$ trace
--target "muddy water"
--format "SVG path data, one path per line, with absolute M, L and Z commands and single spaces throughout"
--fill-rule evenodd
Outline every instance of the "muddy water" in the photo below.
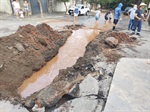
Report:
M 98 35 L 98 31 L 97 30 L 89 29 L 79 29 L 81 30 L 73 31 L 73 32 L 71 36 L 69 37 L 64 46 L 60 48 L 58 55 L 56 56 L 50 61 L 39 71 L 33 74 L 29 79 L 25 80 L 23 84 L 21 85 L 19 89 L 19 94 L 20 92 L 21 96 L 25 98 L 26 97 L 37 91 L 38 91 L 49 85 L 58 74 L 60 69 L 65 69 L 68 67 L 70 67 L 75 64 L 76 60 L 80 57 L 82 57 L 85 51 L 85 48 L 88 43 Z

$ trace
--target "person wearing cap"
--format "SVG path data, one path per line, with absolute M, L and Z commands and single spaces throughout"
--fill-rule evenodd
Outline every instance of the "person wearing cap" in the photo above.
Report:
M 116 25 L 118 22 L 121 14 L 121 10 L 123 5 L 122 3 L 119 3 L 118 7 L 115 8 L 114 15 L 114 19 L 113 23 L 114 23 L 112 30 L 115 30 Z
M 131 33 L 134 34 L 140 35 L 142 24 L 142 19 L 145 20 L 145 18 L 142 10 L 143 10 L 146 5 L 145 3 L 142 3 L 138 6 L 140 7 L 136 10 L 133 24 L 132 29 L 133 32 Z M 137 28 L 137 32 L 136 34 L 136 30 Z
M 131 8 L 128 12 L 130 19 L 128 27 L 128 29 L 129 31 L 132 27 L 134 19 L 135 13 L 135 12 L 137 9 L 137 5 L 134 5 L 133 8 Z

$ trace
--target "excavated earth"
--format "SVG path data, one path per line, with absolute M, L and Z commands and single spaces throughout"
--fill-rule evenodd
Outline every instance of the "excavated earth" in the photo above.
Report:
M 59 32 L 55 31 L 48 25 L 43 23 L 36 26 L 36 27 L 29 24 L 24 26 L 20 26 L 16 32 L 15 33 L 5 37 L 1 38 L 0 39 L 0 98 L 13 97 L 20 97 L 17 93 L 17 89 L 25 79 L 29 78 L 34 72 L 39 70 L 41 67 L 45 65 L 47 61 L 51 60 L 58 52 L 59 48 L 66 42 L 67 38 L 71 35 L 72 31 L 65 31 Z

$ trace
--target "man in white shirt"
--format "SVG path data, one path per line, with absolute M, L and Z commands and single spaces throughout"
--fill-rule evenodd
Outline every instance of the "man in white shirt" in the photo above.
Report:
M 12 4 L 15 14 L 17 18 L 19 17 L 20 5 L 18 1 L 19 0 L 13 0 Z
M 134 5 L 133 8 L 131 8 L 128 12 L 130 19 L 128 27 L 128 31 L 129 30 L 133 27 L 132 26 L 134 20 L 135 12 L 137 9 L 137 5 Z

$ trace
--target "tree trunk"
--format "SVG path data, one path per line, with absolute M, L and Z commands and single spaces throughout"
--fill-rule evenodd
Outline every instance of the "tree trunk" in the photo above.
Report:
M 67 9 L 68 11 L 67 6 L 65 1 L 64 3 L 66 10 L 65 14 L 67 14 Z
M 43 18 L 43 11 L 41 1 L 42 0 L 38 0 L 39 6 L 40 6 L 41 18 Z

